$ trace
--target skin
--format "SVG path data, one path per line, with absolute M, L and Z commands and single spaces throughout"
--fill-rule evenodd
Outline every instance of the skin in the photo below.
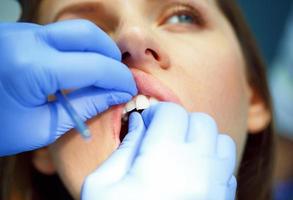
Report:
M 98 25 L 110 35 L 117 43 L 123 53 L 127 52 L 131 55 L 122 61 L 131 68 L 137 68 L 155 77 L 172 90 L 180 99 L 183 106 L 190 112 L 205 112 L 212 116 L 217 122 L 220 133 L 228 134 L 233 138 L 237 145 L 238 164 L 239 164 L 248 132 L 255 133 L 265 128 L 270 120 L 269 112 L 265 107 L 263 102 L 254 91 L 253 87 L 248 84 L 245 73 L 245 62 L 237 39 L 232 28 L 213 0 L 194 0 L 190 1 L 176 0 L 157 1 L 143 0 L 61 0 L 43 0 L 40 7 L 39 22 L 45 24 L 56 21 L 79 18 L 89 19 Z M 47 162 L 53 161 L 53 170 L 51 165 L 39 164 L 43 160 L 38 158 L 41 154 L 35 153 L 34 163 L 37 169 L 44 173 L 50 174 L 57 171 L 67 188 L 74 198 L 78 199 L 84 178 L 101 164 L 119 145 L 113 138 L 112 133 L 110 114 L 110 110 L 93 119 L 88 122 L 93 138 L 91 142 L 85 143 L 74 130 L 62 137 L 55 143 L 49 147 L 49 152 L 46 156 Z M 178 20 L 180 15 L 192 16 L 192 12 L 196 14 L 195 20 Z M 195 2 L 191 12 L 183 2 Z M 78 9 L 64 11 L 64 8 L 79 4 Z M 150 53 L 145 49 L 150 49 L 159 56 L 160 60 Z

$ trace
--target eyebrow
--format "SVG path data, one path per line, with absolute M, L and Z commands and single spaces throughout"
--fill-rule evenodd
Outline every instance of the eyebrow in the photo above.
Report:
M 65 6 L 65 7 L 59 10 L 53 19 L 53 22 L 55 22 L 63 15 L 69 13 L 80 15 L 82 15 L 92 13 L 103 8 L 104 3 L 102 0 L 99 0 L 95 1 L 91 1 L 77 2 L 73 4 Z M 148 3 L 156 5 L 158 4 L 170 2 L 175 1 L 173 0 L 164 0 L 164 2 L 161 1 L 163 0 L 146 0 Z M 202 3 L 199 3 L 199 0 L 181 0 L 182 3 L 187 2 L 194 4 L 202 5 Z M 204 1 L 209 4 L 210 0 L 202 0 Z M 205 6 L 199 6 L 202 7 L 207 7 Z
M 102 9 L 101 8 L 103 4 L 101 1 L 89 2 L 91 1 L 86 1 L 84 2 L 80 2 L 65 6 L 64 8 L 60 9 L 54 17 L 53 20 L 54 22 L 58 20 L 61 16 L 68 13 L 79 14 L 81 14 L 80 15 L 94 12 L 100 9 Z

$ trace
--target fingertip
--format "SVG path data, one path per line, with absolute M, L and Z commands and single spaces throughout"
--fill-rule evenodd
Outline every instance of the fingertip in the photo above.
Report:
M 123 156 L 125 161 L 127 160 L 127 163 L 132 162 L 132 160 L 133 156 L 137 153 L 146 129 L 143 122 L 141 115 L 137 112 L 133 112 L 129 117 L 129 125 L 128 132 L 122 141 L 118 149 L 117 155 L 119 151 L 121 156 L 123 154 L 125 155 Z
M 215 140 L 217 135 L 218 131 L 217 125 L 215 121 L 212 117 L 205 113 L 191 113 L 189 117 L 189 123 L 191 128 L 191 132 L 189 132 L 188 137 L 188 139 L 190 142 L 198 140 L 198 139 L 206 142 Z
M 228 184 L 230 186 L 228 187 L 233 187 L 233 188 L 237 186 L 237 181 L 235 176 L 233 174 Z
M 142 112 L 142 117 L 147 127 L 149 125 L 151 121 L 155 116 L 160 118 L 163 117 L 166 119 L 167 118 L 175 115 L 184 118 L 186 117 L 186 111 L 184 108 L 177 104 L 170 102 L 159 102 L 158 104 L 154 105 L 147 109 Z
M 140 113 L 136 112 L 134 112 L 130 114 L 129 119 L 129 132 L 132 132 L 133 131 L 143 124 L 142 115 L 141 117 Z
M 207 114 L 203 113 L 191 113 L 189 116 L 189 128 L 186 137 L 186 142 L 190 143 L 194 148 L 195 152 L 201 152 L 201 154 L 208 155 L 212 155 L 216 154 L 217 146 L 217 144 L 218 132 L 216 123 L 212 117 Z
M 227 200 L 234 200 L 236 195 L 237 183 L 237 181 L 234 175 L 233 174 L 228 184 L 228 191 L 226 199 L 227 197 Z
M 202 128 L 209 127 L 209 129 L 214 130 L 216 133 L 218 129 L 216 122 L 213 117 L 212 117 L 208 114 L 207 113 L 203 113 L 199 112 L 200 113 L 193 113 L 191 114 L 191 118 L 194 118 L 194 122 L 195 120 Z
M 132 99 L 132 95 L 128 93 L 124 92 L 111 92 L 113 93 L 109 93 L 109 96 L 108 103 L 110 106 L 115 105 L 116 105 L 128 102 Z
M 103 82 L 99 81 L 98 80 L 95 84 L 98 88 L 102 84 L 104 88 L 111 89 L 118 91 L 126 92 L 133 96 L 137 95 L 138 91 L 134 78 L 131 72 L 127 66 L 121 62 L 119 62 L 115 60 L 111 60 L 110 64 L 107 63 L 102 66 L 104 67 L 100 67 L 99 72 L 104 74 L 107 76 L 109 73 L 110 77 L 105 77 Z
M 154 112 L 156 108 L 157 105 L 153 106 L 152 106 L 149 108 L 144 110 L 141 114 L 143 120 L 146 126 L 148 127 L 150 123 L 152 118 L 153 118 Z
M 135 82 L 133 84 L 134 86 L 130 88 L 132 88 L 131 93 L 134 97 L 135 96 L 138 94 L 138 90 Z
M 227 135 L 220 134 L 218 137 L 217 151 L 217 155 L 220 159 L 225 160 L 226 164 L 226 170 L 232 174 L 235 169 L 236 163 L 237 158 L 236 145 L 232 138 Z
M 138 95 L 138 90 L 136 86 L 135 82 L 133 83 L 132 81 L 129 85 L 128 83 L 128 86 L 124 88 L 122 88 L 120 89 L 126 92 L 133 97 L 137 95 Z
M 117 45 L 113 45 L 113 49 L 111 53 L 113 59 L 114 59 L 121 62 L 122 60 L 122 54 L 118 46 Z
M 136 83 L 132 73 L 131 72 L 127 66 L 122 63 L 124 66 L 126 70 L 125 71 L 125 76 L 122 77 L 125 77 L 125 83 L 128 83 L 126 84 L 120 85 L 125 88 L 124 89 L 132 95 L 135 96 L 138 94 L 138 91 Z
M 150 106 L 149 108 L 144 110 L 142 113 L 142 117 L 145 123 L 148 124 L 149 124 L 149 122 L 155 113 L 156 112 L 161 109 L 163 103 L 161 102 L 158 103 L 158 104 Z

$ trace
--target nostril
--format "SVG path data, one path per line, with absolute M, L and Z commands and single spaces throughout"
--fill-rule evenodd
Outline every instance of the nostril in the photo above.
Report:
M 122 54 L 122 61 L 126 59 L 131 56 L 129 52 L 126 52 Z
M 160 58 L 158 54 L 153 50 L 148 48 L 148 49 L 145 50 L 145 53 L 148 54 L 152 54 L 153 57 L 158 61 L 160 61 Z

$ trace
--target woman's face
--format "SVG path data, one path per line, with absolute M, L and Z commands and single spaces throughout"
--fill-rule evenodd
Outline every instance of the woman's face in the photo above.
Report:
M 175 94 L 180 100 L 182 105 L 190 112 L 204 112 L 210 114 L 217 122 L 220 132 L 228 134 L 234 139 L 237 145 L 238 163 L 241 159 L 241 155 L 245 144 L 247 131 L 254 131 L 250 124 L 253 107 L 253 90 L 249 87 L 245 73 L 245 62 L 238 42 L 231 26 L 217 6 L 215 0 L 107 0 L 43 0 L 41 5 L 39 22 L 44 24 L 51 22 L 69 19 L 82 18 L 88 19 L 97 24 L 115 40 L 124 54 L 123 61 L 129 68 L 137 72 L 143 71 L 148 76 L 158 80 Z M 80 189 L 85 176 L 98 167 L 119 145 L 118 139 L 114 136 L 113 119 L 116 107 L 89 121 L 90 130 L 94 136 L 91 142 L 85 142 L 74 130 L 62 137 L 57 142 L 50 146 L 50 153 L 55 167 L 68 189 L 75 198 L 79 197 Z

